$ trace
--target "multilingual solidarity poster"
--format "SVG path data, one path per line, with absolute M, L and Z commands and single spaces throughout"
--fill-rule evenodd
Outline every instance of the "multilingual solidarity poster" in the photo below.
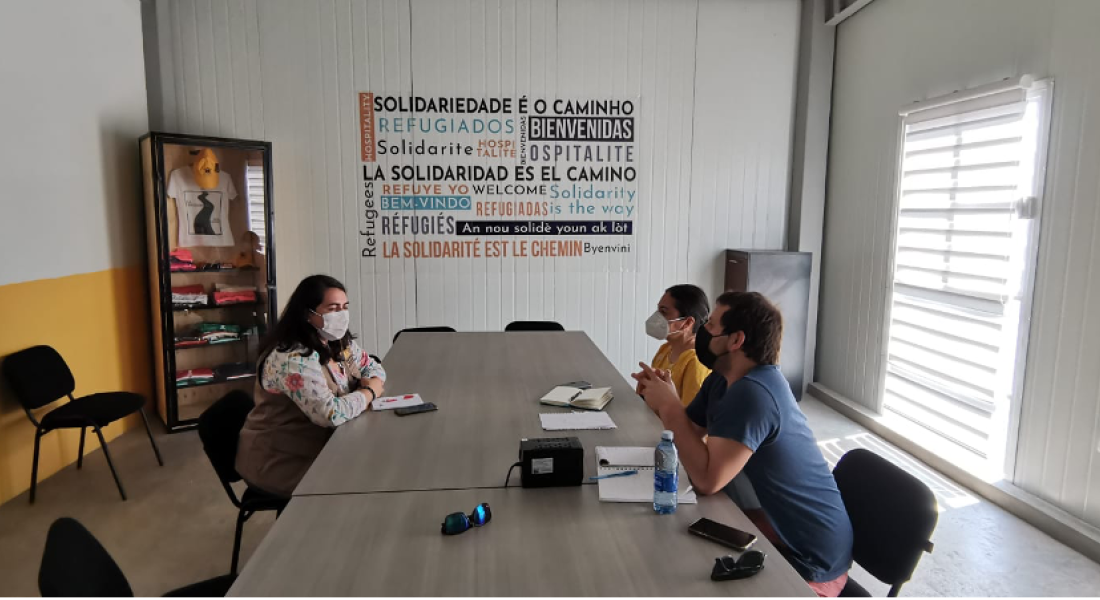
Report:
M 357 100 L 362 177 L 359 243 L 362 259 L 564 258 L 571 259 L 617 256 L 632 259 L 636 256 L 634 233 L 638 213 L 636 127 L 637 99 L 552 99 L 390 95 L 361 91 Z

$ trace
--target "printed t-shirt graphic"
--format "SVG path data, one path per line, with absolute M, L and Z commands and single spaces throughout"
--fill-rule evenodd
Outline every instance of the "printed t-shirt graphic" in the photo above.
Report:
M 175 169 L 170 175 L 167 194 L 176 200 L 179 222 L 179 246 L 185 247 L 202 246 L 234 246 L 234 240 L 229 223 L 229 201 L 237 197 L 237 192 L 230 176 L 226 172 L 221 173 L 216 187 L 208 190 L 200 187 L 195 181 L 190 167 Z

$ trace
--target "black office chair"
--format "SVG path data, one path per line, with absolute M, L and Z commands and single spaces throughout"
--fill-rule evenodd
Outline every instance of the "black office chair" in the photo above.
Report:
M 559 323 L 551 321 L 515 321 L 510 323 L 506 326 L 504 331 L 508 332 L 519 331 L 565 331 L 564 327 Z
M 249 394 L 242 390 L 233 390 L 205 410 L 198 419 L 198 431 L 205 452 L 231 501 L 238 509 L 230 574 L 237 574 L 240 548 L 244 523 L 257 512 L 274 510 L 280 515 L 290 499 L 272 495 L 248 486 L 239 499 L 231 484 L 243 480 L 235 468 L 236 456 L 240 432 L 254 404 Z
M 139 394 L 127 392 L 109 392 L 74 398 L 75 382 L 72 373 L 59 353 L 50 346 L 35 346 L 10 355 L 3 361 L 3 374 L 36 430 L 29 498 L 32 504 L 35 499 L 41 438 L 49 432 L 58 429 L 79 428 L 81 432 L 77 468 L 82 468 L 86 430 L 90 426 L 99 438 L 102 450 L 123 500 L 128 499 L 114 465 L 101 429 L 111 423 L 139 411 L 158 463 L 163 466 L 163 460 L 152 434 L 144 408 L 145 399 Z M 32 411 L 42 408 L 66 396 L 70 401 L 46 413 L 39 421 Z
M 53 523 L 49 530 L 38 576 L 40 594 L 44 597 L 134 597 L 133 592 L 125 576 L 115 561 L 99 542 L 82 524 L 71 518 L 60 518 Z M 165 596 L 206 597 L 224 597 L 235 580 L 235 576 L 222 576 L 168 592 Z
M 430 326 L 428 327 L 418 327 L 402 329 L 395 334 L 392 341 L 395 342 L 402 333 L 411 332 L 443 332 L 448 333 L 457 332 L 454 328 L 447 326 Z
M 877 579 L 892 586 L 888 596 L 896 597 L 904 583 L 910 580 L 923 552 L 931 553 L 934 548 L 930 538 L 938 519 L 937 501 L 931 490 L 917 478 L 871 451 L 861 448 L 849 451 L 838 461 L 833 474 L 847 510 L 854 531 L 853 559 Z M 851 597 L 869 597 L 870 593 L 850 577 L 840 596 Z

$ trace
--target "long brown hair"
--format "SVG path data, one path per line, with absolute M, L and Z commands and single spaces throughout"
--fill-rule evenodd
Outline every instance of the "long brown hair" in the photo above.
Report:
M 328 275 L 312 275 L 302 280 L 292 294 L 277 322 L 270 333 L 261 344 L 258 365 L 260 371 L 265 360 L 273 351 L 288 352 L 296 348 L 306 349 L 305 355 L 317 352 L 320 356 L 321 364 L 326 364 L 346 348 L 354 337 L 349 330 L 341 340 L 328 342 L 322 339 L 317 330 L 308 320 L 309 316 L 323 301 L 326 291 L 333 288 L 346 292 L 346 287 L 338 280 Z

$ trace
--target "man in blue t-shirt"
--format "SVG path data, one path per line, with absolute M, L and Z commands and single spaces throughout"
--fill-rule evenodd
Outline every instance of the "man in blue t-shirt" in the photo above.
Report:
M 635 375 L 647 405 L 659 416 L 665 428 L 673 431 L 679 457 L 697 492 L 710 495 L 724 489 L 743 470 L 753 485 L 763 513 L 754 521 L 819 596 L 837 596 L 844 586 L 851 563 L 852 528 L 836 484 L 788 384 L 778 368 L 782 330 L 782 314 L 759 293 L 727 292 L 718 298 L 708 323 L 697 333 L 696 350 L 701 363 L 714 369 L 693 401 L 685 410 L 666 374 L 642 365 L 643 371 Z

